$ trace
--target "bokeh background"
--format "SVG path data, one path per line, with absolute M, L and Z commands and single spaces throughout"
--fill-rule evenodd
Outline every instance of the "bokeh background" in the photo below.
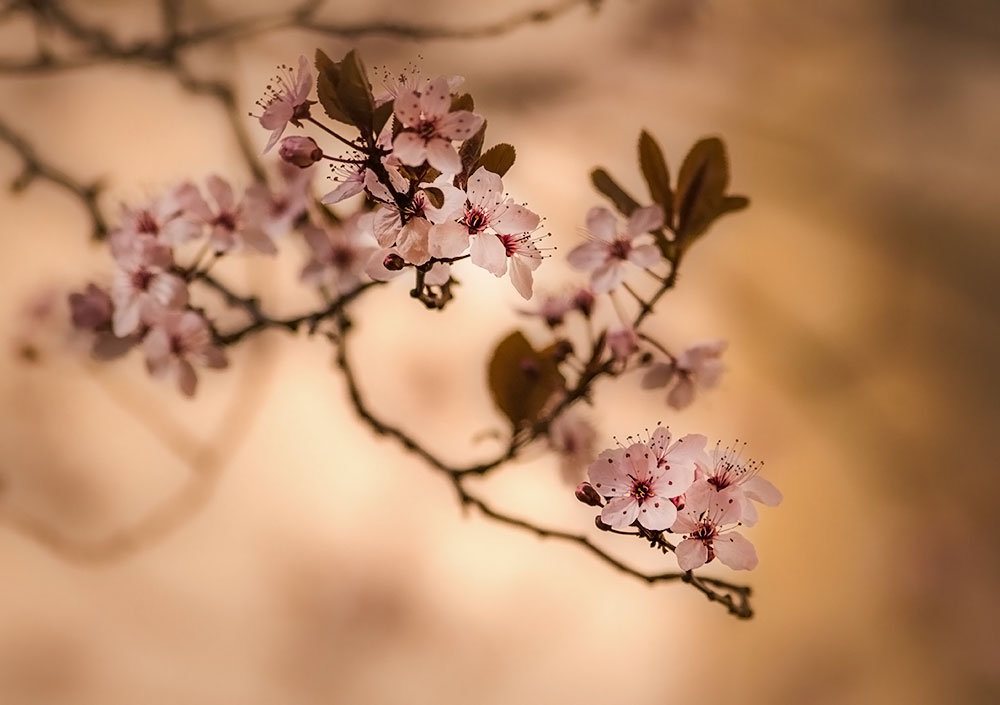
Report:
M 186 62 L 196 75 L 232 79 L 247 113 L 276 65 L 321 46 L 333 57 L 358 45 L 370 65 L 464 74 L 495 140 L 514 142 L 520 155 L 505 184 L 543 215 L 562 252 L 577 243 L 585 209 L 599 201 L 586 176 L 599 163 L 641 194 L 633 146 L 643 126 L 659 138 L 675 172 L 685 150 L 703 134 L 722 134 L 730 149 L 734 191 L 752 196 L 751 209 L 723 220 L 687 259 L 681 285 L 665 301 L 649 329 L 676 347 L 722 336 L 731 342 L 723 384 L 680 415 L 632 378 L 601 388 L 592 414 L 605 440 L 664 421 L 679 430 L 747 440 L 786 499 L 749 532 L 762 561 L 751 575 L 758 616 L 740 623 L 683 585 L 647 586 L 609 569 L 573 546 L 546 542 L 459 510 L 449 485 L 388 440 L 375 439 L 354 420 L 325 342 L 270 332 L 233 351 L 230 371 L 206 377 L 193 403 L 146 377 L 138 355 L 108 366 L 91 362 L 65 325 L 65 290 L 111 275 L 107 254 L 88 240 L 89 224 L 79 204 L 49 183 L 1 196 L 0 382 L 0 703 L 157 704 L 622 702 L 995 703 L 1000 701 L 997 430 L 1000 329 L 997 317 L 1000 7 L 984 0 L 953 3 L 607 0 L 596 13 L 579 7 L 556 19 L 486 39 L 414 42 L 382 36 L 346 41 L 285 30 L 191 53 Z M 104 178 L 106 214 L 178 180 L 217 172 L 244 184 L 250 180 L 224 116 L 213 100 L 184 93 L 171 76 L 147 68 L 106 64 L 54 76 L 0 74 L 0 116 L 77 179 Z M 503 427 L 484 390 L 487 351 L 519 320 L 510 283 L 468 270 L 458 299 L 443 316 L 422 310 L 400 284 L 379 291 L 356 310 L 361 383 L 373 406 L 457 461 L 488 455 L 497 446 L 481 432 Z M 553 526 L 591 532 L 591 510 L 575 502 L 552 457 L 540 450 L 480 485 L 496 506 Z M 327 2 L 329 18 L 472 26 L 534 3 Z M 314 301 L 296 280 L 305 252 L 291 239 L 277 262 L 243 261 L 220 270 L 238 288 L 261 291 L 276 313 L 300 310 Z M 78 1 L 67 6 L 127 38 L 157 29 L 155 2 Z M 186 2 L 191 18 L 205 20 L 280 10 L 276 2 Z M 0 35 L 5 57 L 23 56 L 34 46 L 30 24 L 5 19 Z M 642 546 L 605 543 L 641 568 L 663 568 Z M 557 254 L 537 275 L 553 286 L 572 278 Z M 18 153 L 0 143 L 0 181 L 20 173 Z M 246 118 L 257 146 L 267 137 Z

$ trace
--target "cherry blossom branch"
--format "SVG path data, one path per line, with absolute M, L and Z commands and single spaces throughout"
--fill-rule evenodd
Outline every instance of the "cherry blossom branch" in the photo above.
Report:
M 231 345 L 239 342 L 249 335 L 271 328 L 283 329 L 296 334 L 304 324 L 309 334 L 314 334 L 321 322 L 334 319 L 343 312 L 345 307 L 367 290 L 380 284 L 380 282 L 367 282 L 344 294 L 331 300 L 325 307 L 312 312 L 284 318 L 275 318 L 266 314 L 262 309 L 258 298 L 253 296 L 246 297 L 238 295 L 213 276 L 203 271 L 197 271 L 191 274 L 192 280 L 201 282 L 221 295 L 228 305 L 243 309 L 250 319 L 249 323 L 242 327 L 226 333 L 215 332 L 217 341 L 220 345 Z
M 22 162 L 21 172 L 10 185 L 11 191 L 20 192 L 27 188 L 35 181 L 40 179 L 54 184 L 79 200 L 86 211 L 92 223 L 92 233 L 95 240 L 104 237 L 108 231 L 108 226 L 98 206 L 98 201 L 102 187 L 99 181 L 88 183 L 81 182 L 42 158 L 28 140 L 14 130 L 4 121 L 0 119 L 0 140 L 10 146 L 18 155 Z
M 719 579 L 693 575 L 692 571 L 647 574 L 629 566 L 605 551 L 587 537 L 560 530 L 539 526 L 527 520 L 512 516 L 495 509 L 467 489 L 464 480 L 470 475 L 483 474 L 515 458 L 519 450 L 543 433 L 535 428 L 526 441 L 512 442 L 503 453 L 492 461 L 468 468 L 453 468 L 402 429 L 379 418 L 366 404 L 347 354 L 347 340 L 350 334 L 349 326 L 342 324 L 339 335 L 335 337 L 336 356 L 335 361 L 346 383 L 349 398 L 357 416 L 377 434 L 394 438 L 408 451 L 424 460 L 428 465 L 448 478 L 456 492 L 461 506 L 473 506 L 485 516 L 500 523 L 532 533 L 541 538 L 551 538 L 581 546 L 604 562 L 621 572 L 651 584 L 660 582 L 681 581 L 691 585 L 710 600 L 724 606 L 730 614 L 742 619 L 748 619 L 754 615 L 749 601 L 752 589 Z M 570 394 L 574 400 L 584 397 L 592 382 L 603 373 L 603 368 L 597 368 L 594 372 L 582 379 Z M 674 549 L 658 531 L 656 537 L 647 532 L 639 535 L 666 551 Z M 549 415 L 546 425 L 559 414 L 558 408 Z M 600 354 L 601 345 L 595 345 L 593 359 Z M 573 403 L 564 400 L 566 405 Z

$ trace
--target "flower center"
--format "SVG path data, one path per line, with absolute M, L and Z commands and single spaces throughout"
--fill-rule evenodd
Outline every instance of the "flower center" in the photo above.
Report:
M 152 272 L 145 268 L 140 268 L 132 274 L 131 282 L 134 288 L 138 291 L 146 291 L 152 282 L 153 276 Z
M 340 269 L 347 269 L 354 263 L 354 252 L 350 247 L 334 246 L 331 252 L 331 260 L 333 265 Z
M 212 223 L 213 225 L 218 226 L 230 231 L 235 231 L 236 227 L 236 217 L 235 213 L 228 211 L 224 211 L 217 216 L 216 216 Z
M 720 491 L 728 487 L 730 484 L 729 478 L 727 474 L 713 475 L 707 479 L 708 484 L 715 486 L 716 490 Z
M 156 235 L 159 231 L 159 227 L 156 221 L 150 212 L 143 210 L 138 216 L 136 220 L 136 230 L 140 233 Z
M 633 483 L 631 493 L 634 498 L 641 504 L 652 496 L 652 489 L 650 483 L 647 481 L 637 481 L 633 479 Z
M 417 135 L 427 142 L 437 134 L 436 124 L 436 120 L 421 119 L 421 120 L 416 129 Z
M 717 529 L 713 522 L 706 519 L 703 519 L 698 525 L 696 529 L 691 533 L 691 537 L 705 542 L 709 542 L 717 536 Z
M 485 214 L 479 209 L 471 209 L 466 213 L 465 223 L 471 235 L 472 234 L 478 233 L 486 227 L 487 221 Z
M 622 239 L 615 239 L 610 245 L 610 253 L 614 258 L 623 259 L 627 259 L 630 249 L 630 242 Z

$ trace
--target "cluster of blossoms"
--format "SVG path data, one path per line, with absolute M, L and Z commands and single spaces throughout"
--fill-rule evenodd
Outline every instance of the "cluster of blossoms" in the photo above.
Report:
M 295 68 L 282 67 L 254 116 L 269 133 L 264 152 L 277 148 L 282 170 L 276 184 L 255 183 L 239 193 L 226 180 L 212 175 L 201 185 L 188 181 L 145 203 L 125 209 L 107 244 L 116 269 L 109 286 L 92 284 L 70 296 L 73 325 L 93 336 L 93 354 L 108 360 L 140 347 L 151 375 L 172 378 L 183 394 L 192 397 L 198 384 L 196 368 L 220 369 L 229 364 L 223 348 L 252 332 L 273 326 L 297 331 L 304 321 L 341 345 L 349 328 L 345 307 L 373 283 L 412 273 L 416 283 L 410 294 L 429 308 L 440 309 L 452 298 L 453 267 L 464 259 L 497 277 L 508 276 L 522 298 L 532 299 L 535 273 L 543 258 L 539 215 L 506 194 L 503 179 L 515 159 L 514 147 L 502 143 L 484 151 L 486 123 L 468 94 L 460 94 L 461 77 L 400 76 L 375 95 L 359 58 L 351 51 L 338 63 L 317 51 L 316 74 L 303 56 Z M 657 548 L 674 551 L 681 570 L 690 571 L 716 559 L 734 569 L 751 569 L 758 563 L 753 545 L 736 529 L 757 522 L 757 504 L 778 505 L 782 495 L 759 475 L 760 466 L 732 448 L 707 449 L 704 435 L 673 439 L 667 428 L 596 455 L 598 433 L 588 417 L 573 405 L 590 400 L 595 380 L 642 369 L 644 389 L 667 389 L 667 404 L 678 410 L 692 403 L 696 390 L 714 387 L 721 375 L 725 341 L 701 343 L 676 354 L 639 328 L 660 296 L 673 286 L 680 257 L 713 218 L 745 205 L 746 198 L 724 196 L 727 163 L 721 146 L 710 139 L 697 144 L 682 167 L 675 193 L 659 148 L 646 132 L 640 138 L 640 160 L 653 203 L 643 206 L 604 175 L 593 180 L 625 218 L 599 205 L 586 212 L 587 241 L 571 250 L 568 264 L 590 276 L 586 284 L 542 296 L 524 314 L 542 320 L 553 340 L 537 350 L 519 330 L 499 343 L 488 365 L 490 393 L 511 426 L 510 448 L 496 462 L 472 469 L 487 471 L 515 457 L 522 446 L 542 439 L 559 458 L 564 479 L 577 486 L 577 498 L 600 509 L 599 529 L 639 536 Z M 283 320 L 269 317 L 255 296 L 239 297 L 208 272 L 218 260 L 236 253 L 274 255 L 291 231 L 299 234 L 307 255 L 299 279 L 322 295 L 322 309 Z M 220 334 L 195 288 L 206 287 L 252 320 L 244 328 Z M 317 163 L 332 162 L 336 186 L 318 199 L 311 193 Z M 331 155 L 311 135 L 285 135 L 288 127 L 316 127 L 346 149 Z M 646 299 L 626 279 L 640 269 L 660 286 Z M 350 127 L 347 137 L 313 115 L 318 104 L 332 121 Z M 432 458 L 416 441 L 398 432 L 406 447 Z M 621 292 L 635 299 L 639 312 L 629 316 Z M 690 177 L 712 169 L 712 180 Z M 345 202 L 363 196 L 349 213 Z
M 373 103 L 379 106 L 391 103 L 393 119 L 382 126 L 370 143 L 339 138 L 354 150 L 345 157 L 327 156 L 312 137 L 290 136 L 281 141 L 279 151 L 285 161 L 305 167 L 327 157 L 337 163 L 338 186 L 323 197 L 322 202 L 330 206 L 365 192 L 375 205 L 372 228 L 378 248 L 370 254 L 364 270 L 374 280 L 387 281 L 411 267 L 418 270 L 422 286 L 442 287 L 450 283 L 452 263 L 468 256 L 472 263 L 499 277 L 509 272 L 514 287 L 526 300 L 532 296 L 533 273 L 543 258 L 538 243 L 539 216 L 506 195 L 501 175 L 481 164 L 476 168 L 471 157 L 464 160 L 459 148 L 476 138 L 480 149 L 486 121 L 479 114 L 455 106 L 460 98 L 455 91 L 463 79 L 443 76 L 432 80 L 403 77 Z M 271 132 L 271 145 L 289 124 L 300 125 L 310 117 L 312 75 L 303 57 L 296 72 L 286 69 L 286 74 L 273 84 L 259 120 Z
M 741 449 L 715 447 L 711 453 L 706 452 L 706 437 L 699 434 L 690 434 L 673 441 L 668 428 L 660 427 L 646 440 L 603 451 L 589 467 L 589 482 L 582 483 L 577 490 L 578 499 L 590 505 L 603 507 L 598 522 L 603 528 L 621 531 L 635 526 L 643 538 L 667 542 L 664 533 L 682 537 L 677 545 L 663 543 L 674 550 L 680 568 L 688 572 L 716 559 L 733 569 L 753 569 L 758 563 L 754 547 L 736 528 L 755 524 L 758 517 L 755 502 L 777 507 L 781 500 L 781 493 L 759 474 L 762 464 L 742 457 Z

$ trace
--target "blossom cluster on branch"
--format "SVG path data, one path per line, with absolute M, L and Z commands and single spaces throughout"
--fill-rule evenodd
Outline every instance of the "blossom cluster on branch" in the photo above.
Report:
M 649 581 L 683 579 L 739 617 L 750 617 L 749 589 L 691 572 L 716 559 L 733 569 L 752 569 L 758 561 L 752 545 L 737 529 L 757 522 L 756 502 L 776 506 L 781 494 L 759 475 L 760 465 L 743 459 L 741 448 L 706 450 L 706 437 L 694 434 L 675 440 L 660 426 L 650 437 L 596 453 L 598 433 L 578 405 L 591 402 L 596 382 L 642 371 L 641 387 L 667 390 L 667 404 L 679 410 L 693 403 L 697 389 L 710 389 L 721 376 L 724 341 L 703 342 L 676 353 L 642 329 L 661 297 L 674 287 L 684 254 L 718 217 L 745 208 L 748 199 L 728 193 L 729 170 L 724 144 L 717 138 L 702 139 L 689 151 L 674 183 L 658 143 L 647 131 L 640 134 L 637 157 L 651 200 L 646 205 L 631 196 L 602 168 L 591 172 L 593 184 L 615 209 L 596 205 L 585 214 L 587 240 L 569 252 L 568 263 L 587 277 L 571 290 L 545 292 L 521 313 L 543 321 L 550 337 L 542 346 L 517 329 L 500 340 L 486 366 L 492 401 L 510 425 L 506 447 L 492 460 L 462 468 L 448 465 L 407 432 L 380 418 L 364 401 L 345 349 L 351 332 L 350 305 L 373 287 L 407 274 L 413 282 L 408 294 L 429 309 L 442 311 L 455 296 L 456 276 L 507 276 L 517 293 L 529 301 L 550 250 L 542 245 L 541 216 L 506 192 L 503 179 L 516 160 L 516 149 L 506 142 L 487 147 L 487 123 L 459 76 L 390 75 L 383 90 L 377 92 L 359 55 L 353 50 L 336 62 L 319 50 L 312 64 L 303 56 L 294 67 L 282 66 L 252 114 L 269 133 L 265 153 L 277 148 L 282 167 L 270 183 L 254 183 L 240 193 L 222 176 L 179 184 L 149 202 L 125 207 L 107 242 L 115 270 L 109 287 L 92 283 L 69 298 L 75 327 L 93 333 L 93 355 L 107 360 L 141 348 L 151 375 L 172 378 L 184 395 L 195 395 L 198 368 L 226 368 L 226 348 L 268 328 L 317 332 L 337 346 L 337 360 L 360 418 L 376 433 L 390 436 L 452 481 L 461 502 L 507 524 L 582 544 L 612 566 Z M 496 471 L 542 440 L 559 456 L 565 478 L 575 486 L 586 468 L 590 479 L 576 487 L 578 499 L 601 510 L 596 526 L 603 531 L 640 537 L 658 551 L 675 553 L 681 572 L 647 575 L 628 568 L 586 537 L 545 529 L 498 512 L 472 493 L 464 480 Z M 292 232 L 303 239 L 309 253 L 300 278 L 322 298 L 322 307 L 287 319 L 271 316 L 257 296 L 240 295 L 211 272 L 220 258 L 274 255 Z M 239 328 L 221 331 L 210 308 L 218 299 L 247 318 Z M 327 163 L 336 186 L 324 194 L 313 194 L 315 174 Z M 634 275 L 656 285 L 651 295 L 630 283 Z M 459 272 L 465 259 L 474 269 Z

